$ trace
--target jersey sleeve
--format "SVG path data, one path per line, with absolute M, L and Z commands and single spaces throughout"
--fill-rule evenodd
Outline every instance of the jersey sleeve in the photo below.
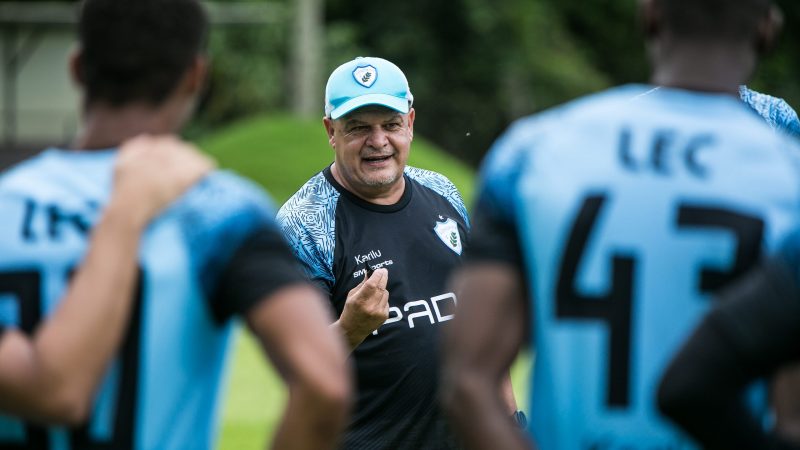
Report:
M 659 406 L 662 412 L 689 432 L 704 448 L 715 449 L 740 448 L 754 449 L 791 448 L 777 436 L 767 434 L 762 425 L 748 410 L 743 399 L 744 390 L 754 380 L 772 375 L 782 366 L 800 360 L 800 350 L 796 344 L 800 338 L 800 265 L 800 237 L 796 234 L 788 240 L 777 257 L 758 267 L 729 289 L 725 290 L 715 302 L 716 306 L 704 320 L 665 372 L 658 394 Z
M 741 85 L 740 90 L 740 98 L 767 121 L 767 122 L 773 129 L 787 133 L 797 138 L 800 138 L 800 120 L 796 111 L 783 99 L 760 93 Z
M 278 226 L 296 258 L 298 259 L 310 280 L 316 285 L 330 295 L 335 281 L 333 270 L 333 260 L 336 243 L 335 234 L 335 211 L 339 196 L 338 192 L 326 182 L 323 174 L 317 174 L 280 208 L 276 218 Z
M 215 318 L 221 321 L 235 314 L 243 315 L 255 304 L 282 287 L 304 281 L 304 277 L 282 237 L 274 221 L 272 202 L 263 190 L 252 183 L 228 172 L 216 172 L 194 186 L 171 212 L 177 219 L 186 237 L 195 272 Z
M 236 314 L 243 315 L 254 306 L 280 289 L 290 285 L 308 282 L 291 251 L 276 227 L 264 227 L 249 236 L 233 255 L 221 273 L 212 300 L 215 310 L 215 316 L 222 318 Z
M 470 240 L 470 246 L 465 253 L 466 262 L 473 262 L 487 260 L 505 262 L 521 268 L 523 263 L 520 245 L 520 239 L 515 216 L 515 191 L 525 154 L 521 145 L 521 130 L 523 124 L 518 122 L 502 136 L 495 143 L 482 164 L 476 202 L 472 212 L 473 225 Z
M 461 216 L 468 229 L 471 227 L 470 219 L 468 215 L 466 206 L 460 193 L 456 186 L 445 176 L 436 172 L 412 167 L 406 167 L 405 172 L 411 178 L 445 198 Z

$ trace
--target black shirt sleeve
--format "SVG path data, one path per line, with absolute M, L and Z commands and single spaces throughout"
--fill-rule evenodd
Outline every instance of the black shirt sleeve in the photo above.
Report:
M 508 263 L 522 269 L 522 258 L 518 233 L 515 225 L 492 213 L 496 207 L 485 200 L 479 200 L 476 205 L 471 215 L 472 225 L 469 237 L 469 244 L 464 253 L 464 259 L 467 264 L 476 262 L 497 261 Z
M 705 319 L 665 372 L 658 394 L 659 407 L 663 413 L 682 427 L 706 449 L 800 449 L 765 431 L 761 423 L 749 412 L 744 400 L 744 391 L 752 381 L 772 374 L 781 367 L 800 358 L 800 288 L 786 264 L 774 262 L 759 268 L 723 293 L 715 308 Z
M 233 315 L 245 315 L 249 309 L 281 288 L 294 284 L 308 282 L 282 235 L 273 227 L 265 227 L 250 236 L 236 251 L 222 272 L 211 300 L 212 309 L 215 319 L 222 321 Z

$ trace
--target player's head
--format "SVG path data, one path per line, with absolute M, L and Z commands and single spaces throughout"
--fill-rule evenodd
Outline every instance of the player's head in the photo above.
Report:
M 352 60 L 340 66 L 331 73 L 326 86 L 324 122 L 330 143 L 334 150 L 337 170 L 349 185 L 344 187 L 353 189 L 378 190 L 401 181 L 413 136 L 414 111 L 412 107 L 413 98 L 405 74 L 394 64 L 382 58 L 366 57 Z
M 208 32 L 208 19 L 198 0 L 141 0 L 131 1 L 109 0 L 84 0 L 81 6 L 78 29 L 79 48 L 72 60 L 73 75 L 84 90 L 86 108 L 99 103 L 115 108 L 135 103 L 158 107 L 177 94 L 192 101 L 202 86 L 206 64 L 203 56 Z
M 653 69 L 653 83 L 699 90 L 727 92 L 733 93 L 738 91 L 738 85 L 745 84 L 755 69 L 759 54 L 771 48 L 780 28 L 781 18 L 779 10 L 768 0 L 640 0 L 642 17 Z
M 747 43 L 753 45 L 754 49 L 763 50 L 770 47 L 782 23 L 780 13 L 771 0 L 640 0 L 645 30 L 649 39 L 665 37 L 687 41 L 704 42 L 714 42 Z

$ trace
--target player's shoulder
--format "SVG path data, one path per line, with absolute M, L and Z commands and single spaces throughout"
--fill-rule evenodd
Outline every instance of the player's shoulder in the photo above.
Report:
M 446 196 L 450 193 L 457 192 L 457 189 L 453 183 L 445 176 L 437 172 L 411 166 L 406 166 L 404 172 L 409 178 L 426 187 L 427 187 L 441 195 Z
M 311 279 L 323 280 L 331 284 L 335 278 L 332 272 L 334 251 L 336 245 L 335 226 L 335 215 L 340 193 L 328 180 L 323 170 L 312 177 L 293 195 L 281 207 L 276 217 L 277 224 L 296 256 L 303 264 L 304 268 Z
M 800 137 L 800 120 L 796 111 L 783 99 L 756 91 L 745 86 L 741 86 L 739 91 L 741 99 L 767 121 L 768 124 L 774 129 L 789 133 L 796 137 Z
M 488 155 L 491 160 L 510 163 L 530 146 L 542 143 L 549 136 L 573 132 L 581 122 L 607 118 L 615 112 L 630 106 L 630 101 L 638 95 L 645 93 L 644 87 L 632 85 L 615 88 L 584 96 L 568 102 L 513 121 L 494 143 Z
M 43 201 L 56 201 L 60 203 L 90 198 L 99 202 L 106 195 L 105 188 L 110 186 L 113 173 L 113 168 L 116 152 L 112 150 L 104 151 L 82 152 L 50 148 L 9 168 L 0 175 L 0 192 L 5 195 L 16 194 Z
M 188 191 L 184 199 L 185 203 L 217 201 L 228 203 L 232 202 L 234 207 L 255 205 L 272 208 L 274 203 L 264 189 L 252 181 L 228 170 L 216 170 L 205 177 Z
M 456 186 L 445 176 L 437 172 L 406 165 L 404 172 L 410 179 L 431 190 L 445 199 L 457 210 L 468 224 L 469 220 L 462 196 Z
M 276 217 L 278 222 L 282 227 L 286 224 L 293 223 L 297 226 L 309 221 L 314 222 L 322 216 L 333 216 L 340 193 L 326 178 L 322 171 L 312 177 L 280 207 Z
M 272 222 L 274 215 L 274 205 L 268 194 L 259 186 L 253 182 L 230 171 L 224 170 L 218 170 L 211 173 L 198 182 L 171 207 L 167 214 L 200 229 L 207 229 L 217 227 L 223 222 L 254 223 Z
M 24 160 L 13 165 L 4 170 L 0 175 L 0 186 L 5 187 L 14 186 L 30 178 L 32 174 L 34 177 L 36 173 L 42 165 L 44 158 L 42 157 L 49 152 L 46 151 L 41 154 Z
M 41 156 L 37 156 L 26 160 L 11 167 L 2 173 L 0 173 L 0 193 L 8 194 L 17 191 L 26 191 L 30 189 L 37 189 L 42 185 L 39 182 L 44 175 L 40 168 L 42 164 Z
M 791 117 L 796 118 L 797 114 L 794 110 L 784 99 L 760 92 L 754 90 L 744 85 L 739 88 L 740 98 L 753 109 L 768 120 L 771 116 L 778 116 L 787 118 Z

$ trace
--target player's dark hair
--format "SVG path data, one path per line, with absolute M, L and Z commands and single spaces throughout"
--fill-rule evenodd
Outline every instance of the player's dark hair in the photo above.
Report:
M 81 6 L 78 30 L 82 56 L 78 70 L 86 91 L 86 99 L 89 104 L 100 101 L 119 106 L 135 101 L 142 101 L 155 105 L 161 104 L 175 88 L 198 54 L 204 51 L 208 29 L 208 20 L 204 10 L 198 0 L 84 0 Z
M 749 39 L 755 35 L 759 21 L 767 14 L 771 5 L 771 0 L 659 0 L 664 16 L 665 26 L 678 36 L 691 38 L 696 37 L 731 39 Z

